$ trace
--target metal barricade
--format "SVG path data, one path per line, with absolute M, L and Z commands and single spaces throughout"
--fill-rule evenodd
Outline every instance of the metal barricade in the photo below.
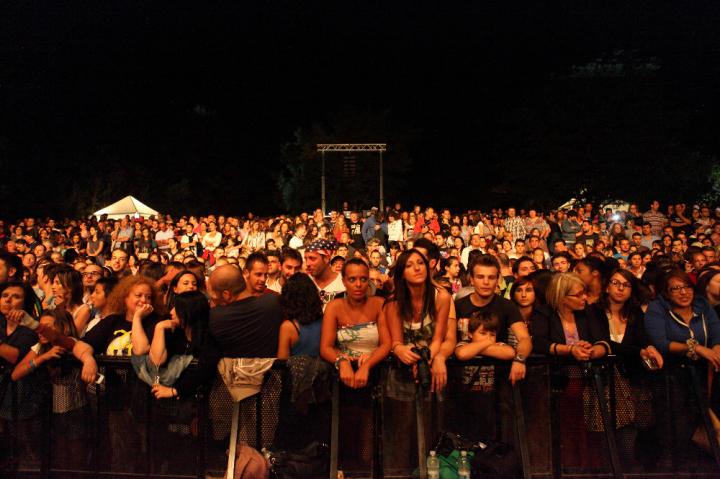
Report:
M 508 363 L 479 358 L 467 362 L 449 361 L 450 383 L 443 401 L 419 401 L 423 417 L 414 415 L 418 402 L 387 401 L 382 384 L 390 362 L 378 365 L 373 384 L 367 388 L 368 401 L 349 404 L 336 380 L 334 401 L 326 406 L 336 419 L 328 430 L 332 449 L 330 477 L 336 477 L 338 467 L 356 477 L 409 477 L 442 431 L 467 433 L 469 438 L 511 442 L 523 477 L 676 477 L 681 476 L 720 477 L 720 455 L 703 373 L 695 364 L 678 363 L 628 382 L 619 359 L 612 357 L 582 365 L 561 358 L 528 358 L 526 379 L 513 387 L 507 380 Z M 211 389 L 185 401 L 155 400 L 148 386 L 137 379 L 127 358 L 98 357 L 98 366 L 107 379 L 104 384 L 88 387 L 71 381 L 41 384 L 37 410 L 24 408 L 19 384 L 8 382 L 8 408 L 0 418 L 0 476 L 9 478 L 140 477 L 191 478 L 222 477 L 226 466 L 232 401 L 219 377 Z M 239 439 L 259 449 L 273 445 L 282 405 L 281 397 L 285 364 L 279 360 L 266 375 L 261 393 L 240 402 Z M 359 436 L 353 446 L 371 452 L 372 460 L 359 467 L 338 462 L 344 439 L 339 430 L 344 419 L 358 419 L 356 415 L 365 415 L 373 434 Z M 60 367 L 68 378 L 79 371 L 79 364 L 67 359 Z M 467 368 L 483 368 L 470 385 L 461 384 Z M 59 391 L 73 398 L 73 406 L 52 404 Z M 709 443 L 705 452 L 690 441 L 704 436 Z M 418 429 L 426 431 L 418 446 Z

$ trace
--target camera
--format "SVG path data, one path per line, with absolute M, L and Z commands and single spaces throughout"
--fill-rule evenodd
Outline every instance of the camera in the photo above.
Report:
M 414 347 L 410 350 L 422 358 L 417 362 L 417 378 L 421 387 L 426 390 L 430 388 L 432 379 L 429 362 L 430 362 L 430 350 L 426 347 Z

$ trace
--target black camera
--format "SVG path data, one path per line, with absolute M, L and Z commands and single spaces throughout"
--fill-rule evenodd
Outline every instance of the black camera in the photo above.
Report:
M 417 362 L 417 378 L 421 387 L 426 390 L 430 388 L 432 379 L 430 368 L 430 350 L 426 347 L 414 347 L 410 350 L 422 358 Z

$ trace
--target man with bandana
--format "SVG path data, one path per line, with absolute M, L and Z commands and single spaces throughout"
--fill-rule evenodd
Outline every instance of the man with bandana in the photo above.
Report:
M 335 247 L 335 243 L 328 240 L 320 239 L 314 241 L 308 245 L 305 250 L 305 256 L 306 272 L 312 279 L 318 289 L 323 305 L 327 305 L 334 298 L 345 292 L 345 287 L 342 281 L 341 274 L 332 270 L 330 263 Z

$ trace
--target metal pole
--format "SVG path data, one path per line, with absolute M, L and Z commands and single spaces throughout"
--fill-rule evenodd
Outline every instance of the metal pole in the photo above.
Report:
M 610 415 L 608 409 L 608 405 L 605 399 L 605 383 L 601 374 L 608 372 L 607 368 L 602 369 L 597 365 L 592 365 L 595 392 L 599 404 L 602 422 L 604 429 L 607 448 L 609 456 L 612 475 L 615 479 L 623 479 L 623 473 L 617 449 L 615 434 L 615 424 L 611 423 Z M 609 374 L 614 374 L 611 368 Z
M 384 192 L 383 161 L 383 153 L 381 149 L 379 152 L 379 210 L 384 213 Z
M 321 170 L 321 208 L 324 215 L 326 211 L 326 199 L 325 176 L 325 153 L 324 149 L 321 153 L 321 164 L 322 162 Z

